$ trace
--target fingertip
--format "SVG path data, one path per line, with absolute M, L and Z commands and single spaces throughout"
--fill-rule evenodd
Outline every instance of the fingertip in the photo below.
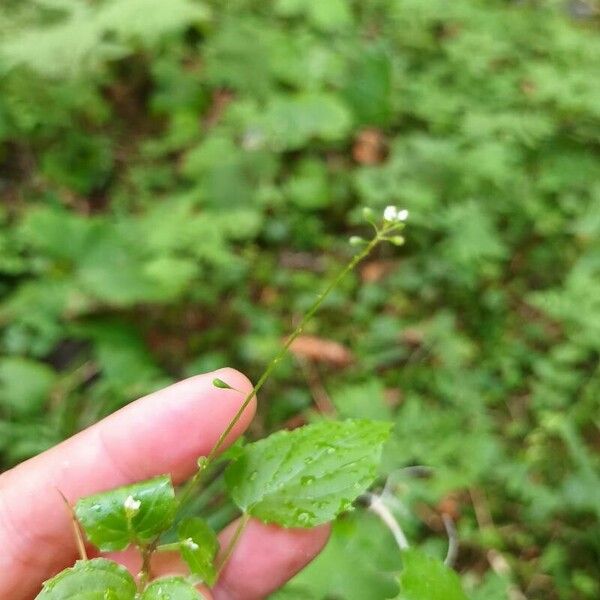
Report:
M 130 404 L 82 434 L 79 444 L 96 439 L 100 455 L 99 462 L 108 464 L 112 473 L 105 478 L 106 485 L 112 487 L 148 478 L 159 474 L 170 473 L 175 483 L 183 481 L 195 471 L 198 456 L 208 456 L 221 435 L 238 413 L 252 386 L 248 378 L 233 368 L 224 368 L 216 371 L 197 375 L 178 382 Z M 254 398 L 243 412 L 222 445 L 223 450 L 245 431 L 254 416 L 256 405 Z M 237 389 L 224 389 L 215 386 L 213 382 L 217 377 Z
M 212 372 L 211 374 L 215 379 L 219 379 L 231 386 L 232 390 L 239 392 L 246 396 L 251 392 L 253 385 L 247 376 L 235 369 L 230 367 L 223 367 Z
M 231 389 L 218 388 L 223 395 L 223 398 L 229 401 L 238 403 L 232 418 L 233 419 L 253 390 L 253 385 L 249 378 L 239 371 L 230 367 L 224 367 L 211 373 L 212 380 L 219 379 L 231 387 Z M 251 398 L 233 429 L 231 433 L 225 440 L 224 447 L 229 445 L 246 430 L 255 415 L 257 399 L 255 396 Z

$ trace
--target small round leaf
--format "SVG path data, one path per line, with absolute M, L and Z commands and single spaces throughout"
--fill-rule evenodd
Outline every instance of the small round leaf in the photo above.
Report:
M 103 558 L 98 558 L 93 560 L 79 561 L 74 566 L 63 571 L 44 583 L 43 589 L 35 600 L 134 600 L 136 592 L 136 584 L 130 573 L 121 565 Z
M 202 600 L 204 597 L 196 588 L 182 578 L 178 577 L 169 577 L 167 578 L 154 580 L 146 589 L 142 595 L 140 600 Z
M 172 524 L 177 505 L 173 486 L 168 476 L 162 476 L 150 480 L 81 499 L 75 507 L 76 515 L 91 542 L 103 551 L 112 551 L 123 550 L 131 543 L 144 543 L 153 540 Z
M 192 573 L 201 577 L 203 581 L 209 585 L 213 584 L 216 578 L 216 570 L 214 565 L 214 561 L 219 545 L 216 534 L 208 524 L 202 519 L 197 517 L 183 519 L 178 528 L 178 535 L 180 542 L 180 552 L 182 557 L 186 562 Z

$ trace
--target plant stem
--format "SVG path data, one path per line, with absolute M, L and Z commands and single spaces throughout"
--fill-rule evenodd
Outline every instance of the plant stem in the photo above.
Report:
M 156 549 L 157 541 L 155 541 L 146 546 L 140 547 L 142 558 L 142 566 L 138 578 L 138 591 L 143 592 L 147 585 L 151 575 L 151 559 L 152 555 Z
M 373 238 L 360 253 L 356 254 L 353 258 L 326 287 L 317 297 L 300 322 L 279 351 L 271 361 L 251 391 L 246 397 L 236 414 L 221 435 L 208 456 L 208 460 L 212 461 L 241 417 L 244 411 L 262 387 L 278 364 L 285 356 L 294 340 L 301 334 L 307 324 L 314 315 L 329 294 L 356 265 L 366 257 L 382 239 L 383 230 Z
M 379 517 L 389 529 L 393 535 L 400 550 L 405 550 L 409 548 L 409 544 L 405 535 L 397 520 L 379 496 L 372 494 L 367 494 L 370 500 L 369 509 Z
M 325 288 L 316 298 L 297 326 L 277 353 L 270 362 L 253 388 L 248 394 L 234 416 L 220 436 L 207 457 L 207 465 L 213 461 L 229 435 L 250 403 L 256 396 L 258 392 L 287 353 L 291 345 L 302 332 L 307 324 L 315 314 L 330 293 L 363 259 L 367 257 L 380 242 L 385 239 L 385 235 L 394 227 L 386 224 L 365 246 L 362 250 L 353 257 L 349 262 Z M 197 471 L 182 495 L 180 501 L 180 506 L 186 503 L 201 480 L 204 469 Z
M 72 523 L 75 540 L 79 555 L 81 560 L 87 560 L 88 558 L 83 536 L 81 529 L 74 510 L 63 493 L 57 488 L 57 490 L 63 501 Z
M 174 542 L 170 543 L 162 544 L 156 547 L 156 552 L 163 552 L 178 551 L 181 547 L 181 542 Z
M 225 550 L 217 568 L 217 573 L 216 579 L 217 581 L 223 569 L 230 558 L 242 534 L 250 519 L 250 514 L 244 513 L 241 518 L 236 529 Z

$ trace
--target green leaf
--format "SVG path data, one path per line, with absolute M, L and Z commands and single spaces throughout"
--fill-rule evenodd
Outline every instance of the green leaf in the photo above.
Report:
M 393 115 L 391 102 L 392 98 L 392 62 L 388 54 L 378 47 L 368 47 L 360 52 L 352 69 L 352 74 L 345 89 L 344 96 L 353 110 L 357 122 L 361 124 L 384 126 L 388 125 Z
M 56 373 L 44 363 L 20 357 L 7 357 L 0 360 L 0 407 L 5 407 L 12 413 L 20 416 L 30 414 L 40 410 L 48 399 L 53 386 L 56 382 Z
M 89 539 L 102 551 L 124 550 L 130 543 L 143 543 L 151 541 L 171 525 L 177 505 L 173 486 L 168 476 L 162 476 L 150 480 L 81 499 L 75 507 L 75 512 Z
M 397 600 L 467 600 L 457 573 L 445 565 L 439 560 L 416 549 L 410 549 L 401 553 L 404 567 L 399 577 L 400 593 Z
M 327 169 L 321 162 L 309 159 L 305 159 L 298 164 L 296 171 L 290 178 L 286 187 L 287 194 L 293 202 L 301 208 L 306 209 L 318 209 L 328 205 L 331 200 L 331 193 L 327 177 Z
M 178 577 L 168 577 L 170 578 L 159 579 L 155 580 L 149 585 L 141 596 L 141 600 L 200 600 L 205 597 L 199 593 L 193 586 L 182 578 Z
M 216 570 L 214 564 L 214 559 L 218 550 L 219 545 L 216 534 L 213 530 L 203 519 L 196 517 L 192 517 L 182 521 L 178 529 L 178 536 L 181 543 L 180 552 L 192 573 L 201 577 L 203 581 L 212 586 L 216 577 Z
M 328 0 L 326 3 L 319 0 L 279 0 L 276 4 L 275 8 L 278 13 L 285 16 L 295 16 L 304 14 L 313 25 L 320 29 L 327 31 L 334 31 L 346 27 L 352 23 L 352 16 L 349 4 L 347 0 Z
M 332 523 L 331 536 L 325 548 L 308 567 L 295 576 L 284 590 L 304 592 L 307 599 L 379 600 L 392 597 L 398 588 L 397 582 L 390 577 L 390 573 L 399 573 L 402 563 L 395 541 L 378 518 L 370 512 L 360 510 Z M 286 595 L 275 594 L 271 600 L 288 600 Z
M 383 444 L 389 435 L 389 423 L 365 420 L 348 420 L 341 422 L 329 421 L 307 426 L 291 431 L 280 431 L 263 440 L 246 446 L 240 458 L 228 467 L 225 476 L 232 499 L 244 511 L 266 522 L 274 522 L 287 527 L 311 527 L 331 520 L 350 507 L 352 502 L 372 483 L 376 475 Z
M 147 47 L 157 43 L 164 36 L 184 29 L 189 25 L 206 20 L 209 13 L 205 6 L 189 0 L 177 0 L 167 3 L 156 0 L 110 0 L 97 7 L 75 2 L 62 20 L 43 27 L 30 27 L 8 38 L 0 46 L 0 56 L 9 66 L 24 65 L 44 75 L 59 78 L 76 75 L 96 67 L 103 61 L 118 58 L 132 52 L 135 47 L 131 40 L 141 42 Z M 40 56 L 33 50 L 36 43 L 43 52 Z
M 306 93 L 298 95 L 278 96 L 273 98 L 256 124 L 259 129 L 263 131 L 272 146 L 280 150 L 295 150 L 307 143 L 314 137 L 324 141 L 333 142 L 342 138 L 349 132 L 352 122 L 351 114 L 345 104 L 338 98 L 330 94 L 322 93 Z
M 53 578 L 45 582 L 42 590 L 35 600 L 133 600 L 136 592 L 136 585 L 132 576 L 123 566 L 103 558 L 99 558 L 87 561 L 79 561 L 72 567 L 63 571 Z
M 107 3 L 98 13 L 98 21 L 100 25 L 126 39 L 133 38 L 142 42 L 145 47 L 150 46 L 164 36 L 170 33 L 182 30 L 193 23 L 201 22 L 207 19 L 209 15 L 209 11 L 203 4 L 189 0 L 172 0 L 167 3 L 160 0 L 129 0 L 125 2 L 118 0 Z

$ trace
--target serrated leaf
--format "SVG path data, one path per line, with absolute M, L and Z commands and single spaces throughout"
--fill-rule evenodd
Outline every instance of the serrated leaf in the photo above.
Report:
M 186 562 L 192 573 L 201 577 L 203 581 L 210 585 L 214 583 L 216 576 L 216 570 L 214 564 L 214 559 L 218 550 L 219 545 L 216 534 L 213 530 L 203 519 L 195 517 L 185 519 L 181 522 L 178 528 L 178 536 L 181 543 L 180 552 L 182 557 Z
M 400 593 L 397 600 L 468 600 L 464 592 L 458 574 L 439 560 L 424 553 L 417 549 L 410 549 L 402 552 L 403 569 L 399 577 Z
M 204 598 L 193 586 L 182 578 L 178 577 L 168 577 L 170 578 L 159 579 L 154 581 L 149 585 L 141 596 L 141 600 L 200 600 Z
M 103 558 L 98 558 L 93 560 L 79 561 L 72 567 L 63 571 L 53 578 L 44 583 L 43 589 L 35 600 L 133 600 L 136 592 L 136 584 L 130 573 L 121 565 Z
M 132 543 L 138 542 L 142 543 L 149 542 L 169 527 L 172 523 L 177 505 L 173 486 L 168 476 L 162 476 L 150 480 L 80 499 L 75 508 L 75 512 L 89 539 L 102 551 L 110 551 L 123 550 Z M 138 509 L 126 508 L 127 499 L 132 506 L 139 504 Z
M 265 522 L 274 522 L 287 527 L 311 527 L 332 520 L 340 513 L 350 508 L 352 503 L 375 479 L 383 445 L 390 431 L 390 423 L 365 420 L 348 420 L 341 422 L 329 421 L 307 426 L 291 431 L 282 431 L 245 447 L 240 458 L 228 467 L 225 476 L 232 499 L 241 509 Z

